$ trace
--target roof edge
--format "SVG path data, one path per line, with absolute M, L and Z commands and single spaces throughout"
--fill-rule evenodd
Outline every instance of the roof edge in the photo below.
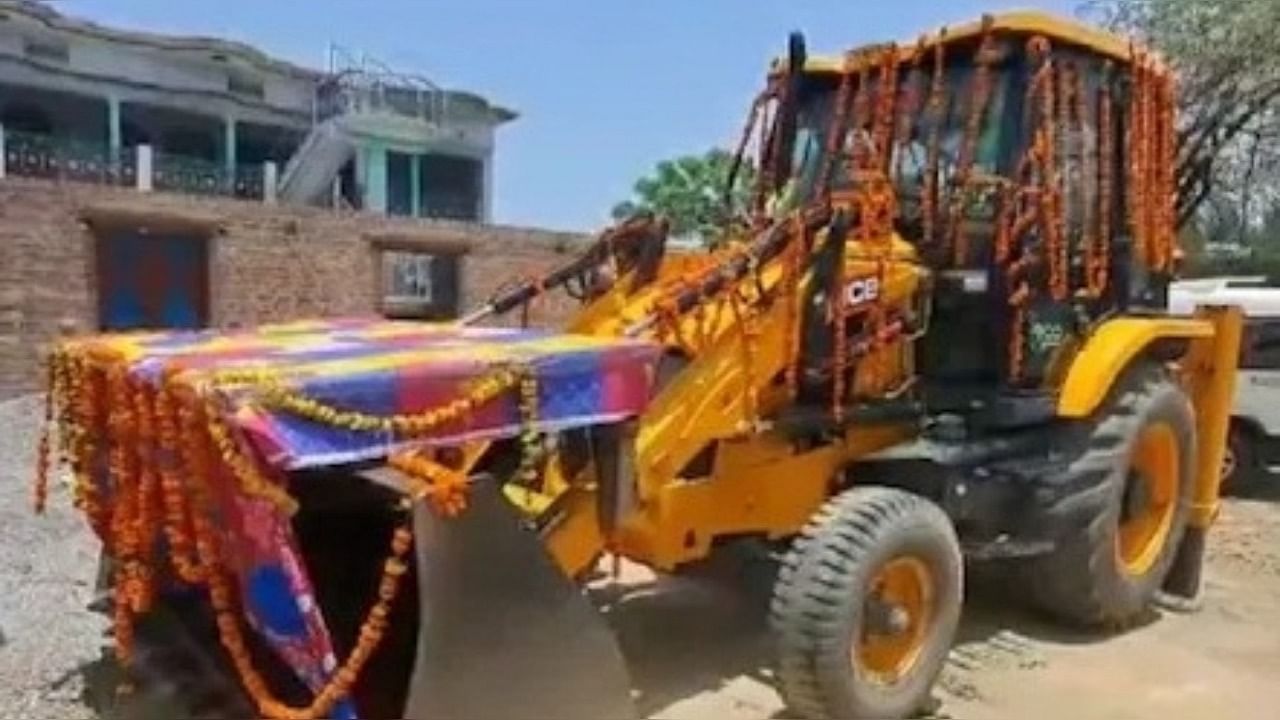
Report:
M 1057 41 L 1090 49 L 1120 62 L 1128 63 L 1145 48 L 1137 41 L 1065 16 L 1034 10 L 1017 10 L 987 15 L 979 19 L 942 27 L 923 34 L 916 39 L 897 43 L 904 60 L 909 60 L 919 47 L 933 47 L 941 43 L 949 43 L 978 37 L 987 30 L 1033 35 L 1040 34 Z M 814 55 L 805 62 L 806 72 L 831 73 L 851 72 L 860 69 L 866 62 L 858 56 L 868 50 L 887 47 L 885 43 L 861 45 L 841 55 Z M 771 63 L 770 73 L 778 73 L 786 67 L 786 59 L 778 58 Z
M 205 36 L 170 35 L 104 26 L 92 21 L 66 15 L 49 6 L 28 0 L 0 0 L 0 11 L 18 14 L 42 24 L 51 29 L 123 44 L 144 45 L 160 50 L 220 52 L 234 54 L 241 59 L 264 69 L 310 79 L 322 77 L 324 72 L 274 57 L 260 49 L 241 41 Z

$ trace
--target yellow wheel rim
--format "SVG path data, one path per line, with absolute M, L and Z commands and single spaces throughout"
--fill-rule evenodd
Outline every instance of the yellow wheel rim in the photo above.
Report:
M 854 666 L 861 675 L 875 682 L 889 684 L 898 682 L 911 671 L 918 660 L 927 638 L 927 632 L 933 615 L 934 593 L 933 583 L 927 564 L 918 558 L 908 556 L 891 560 L 881 567 L 871 581 L 864 608 L 861 626 L 856 631 L 851 654 Z
M 1125 498 L 1116 539 L 1116 551 L 1120 566 L 1130 575 L 1139 576 L 1146 574 L 1155 564 L 1166 544 L 1175 513 L 1180 482 L 1180 456 L 1178 440 L 1173 428 L 1166 423 L 1155 423 L 1144 428 L 1140 433 L 1131 456 Z

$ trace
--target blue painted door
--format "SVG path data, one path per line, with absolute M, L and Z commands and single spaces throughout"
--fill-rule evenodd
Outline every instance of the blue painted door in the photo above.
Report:
M 206 241 L 203 237 L 143 233 L 131 230 L 111 233 L 99 240 L 99 292 L 100 324 L 103 330 L 124 330 L 158 328 L 198 328 L 206 325 L 208 274 Z

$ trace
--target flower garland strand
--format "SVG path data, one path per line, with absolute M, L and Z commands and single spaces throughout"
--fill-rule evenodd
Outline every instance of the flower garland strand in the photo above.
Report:
M 1094 263 L 1090 269 L 1091 287 L 1096 296 L 1101 296 L 1109 283 L 1110 260 L 1109 253 L 1112 237 L 1112 203 L 1114 179 L 1115 145 L 1112 93 L 1108 82 L 1114 75 L 1109 61 L 1104 68 L 1102 87 L 1099 92 L 1098 115 L 1098 163 L 1099 177 L 1098 250 L 1092 256 Z
M 195 553 L 193 519 L 185 488 L 178 471 L 180 460 L 179 418 L 175 403 L 173 384 L 168 378 L 161 383 L 156 400 L 156 414 L 159 427 L 160 456 L 159 461 L 161 494 L 164 511 L 163 531 L 167 546 L 169 561 L 176 575 L 183 581 L 189 584 L 201 583 L 204 578 L 198 557 Z
M 990 17 L 984 19 L 984 33 L 975 60 L 976 66 L 969 87 L 969 102 L 954 183 L 955 187 L 950 198 L 948 229 L 954 264 L 959 267 L 965 266 L 970 258 L 969 239 L 962 222 L 964 213 L 972 191 L 974 168 L 977 158 L 980 135 L 990 103 L 994 85 L 992 66 L 998 59 L 995 42 L 990 30 Z
M 123 365 L 115 364 L 108 369 L 108 388 L 113 410 L 110 417 L 109 428 L 111 434 L 109 457 L 110 476 L 115 497 L 111 509 L 111 532 L 116 541 L 114 547 L 124 583 L 117 583 L 117 589 L 135 612 L 144 607 L 145 585 L 140 556 L 143 540 L 139 533 L 140 493 L 140 465 L 136 451 L 138 443 L 136 419 L 130 381 Z
M 37 451 L 37 467 L 33 493 L 33 508 L 36 515 L 45 513 L 48 494 L 48 483 L 52 457 L 52 446 L 51 437 L 55 420 L 55 405 L 60 397 L 59 378 L 57 369 L 56 352 L 49 360 L 46 367 L 47 375 L 42 428 Z
M 892 43 L 881 49 L 879 61 L 880 65 L 876 84 L 874 113 L 871 123 L 872 148 L 874 155 L 870 164 L 874 170 L 887 174 L 890 170 L 895 143 L 894 139 L 896 127 L 895 119 L 898 100 L 899 69 L 898 64 L 900 53 L 898 46 Z
M 84 357 L 78 356 L 69 361 L 70 381 L 68 385 L 69 403 L 73 406 L 68 432 L 72 449 L 72 468 L 75 480 L 74 491 L 74 505 L 84 512 L 97 535 L 103 538 L 108 550 L 112 548 L 109 526 L 110 511 L 101 502 L 98 482 L 99 448 L 96 442 L 96 432 L 104 425 L 107 415 L 106 402 L 105 373 Z
M 247 455 L 238 441 L 232 437 L 232 430 L 227 426 L 213 400 L 207 390 L 202 392 L 207 433 L 223 462 L 237 480 L 240 489 L 245 495 L 265 500 L 290 517 L 297 512 L 298 502 L 276 483 L 264 477 L 254 459 Z
M 404 559 L 413 543 L 410 520 L 407 516 L 392 533 L 391 550 L 384 564 L 377 597 L 362 623 L 356 644 L 340 667 L 306 707 L 292 707 L 278 700 L 270 691 L 265 679 L 255 667 L 241 626 L 240 613 L 233 602 L 233 591 L 228 580 L 229 573 L 221 564 L 221 547 L 217 532 L 210 523 L 211 465 L 210 448 L 198 441 L 187 446 L 193 499 L 197 505 L 192 514 L 202 574 L 207 583 L 221 643 L 228 653 L 244 687 L 264 717 L 280 720 L 315 720 L 329 715 L 335 705 L 349 694 L 363 668 L 379 646 L 385 634 L 391 609 L 408 568 Z M 187 413 L 187 429 L 192 440 L 201 437 L 200 425 L 209 426 L 207 418 L 198 418 L 199 410 Z
M 134 410 L 136 421 L 136 461 L 138 470 L 136 512 L 134 523 L 138 544 L 135 566 L 136 600 L 138 612 L 145 612 L 150 608 L 154 598 L 154 556 L 157 537 L 159 533 L 158 513 L 159 509 L 159 479 L 156 470 L 157 461 L 154 395 L 144 383 L 132 382 Z
M 137 478 L 130 443 L 133 439 L 132 403 L 129 394 L 127 374 L 123 365 L 115 364 L 107 369 L 107 394 L 113 410 L 108 419 L 108 466 L 113 498 L 109 512 L 109 526 L 115 563 L 112 587 L 113 604 L 112 625 L 115 656 L 127 677 L 117 688 L 118 693 L 127 694 L 134 688 L 128 677 L 134 658 L 135 616 L 143 604 L 139 581 L 137 550 L 140 543 L 135 522 Z
M 410 483 L 409 496 L 412 501 L 427 501 L 442 517 L 454 517 L 462 513 L 467 507 L 466 493 L 469 482 L 464 474 L 426 456 L 422 451 L 415 450 L 390 454 L 387 459 L 388 465 L 400 471 Z
M 936 232 L 939 174 L 941 151 L 941 128 L 945 118 L 947 102 L 947 93 L 945 87 L 945 49 L 946 31 L 942 30 L 936 39 L 933 49 L 933 68 L 925 114 L 929 127 L 926 156 L 926 167 L 923 187 L 922 210 L 922 244 L 927 248 L 931 248 L 936 240 Z
M 540 387 L 534 368 L 528 367 L 521 372 L 519 385 L 520 393 L 519 399 L 521 459 L 517 472 L 517 479 L 529 487 L 537 480 L 539 474 L 537 464 L 542 454 L 542 440 L 537 429 L 539 415 Z
M 519 375 L 510 368 L 501 367 L 474 381 L 463 395 L 437 407 L 410 414 L 375 415 L 342 408 L 307 396 L 301 392 L 287 386 L 278 372 L 261 370 L 224 372 L 215 375 L 214 385 L 218 387 L 244 383 L 252 385 L 257 393 L 256 398 L 265 408 L 285 412 L 316 423 L 359 432 L 385 432 L 407 437 L 421 436 L 456 421 L 515 386 Z

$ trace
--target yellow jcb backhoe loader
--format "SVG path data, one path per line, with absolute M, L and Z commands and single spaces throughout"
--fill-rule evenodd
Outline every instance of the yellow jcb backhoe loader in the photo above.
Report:
M 355 713 L 364 716 L 618 718 L 631 713 L 625 670 L 607 632 L 575 585 L 609 552 L 666 572 L 677 570 L 738 539 L 767 539 L 783 553 L 771 607 L 780 691 L 793 712 L 812 718 L 902 718 L 922 708 L 950 647 L 960 618 L 964 557 L 1013 560 L 1026 567 L 1027 594 L 1048 612 L 1074 625 L 1121 627 L 1159 596 L 1195 599 L 1206 534 L 1213 520 L 1241 326 L 1236 310 L 1210 307 L 1180 318 L 1162 312 L 1176 246 L 1174 214 L 1174 79 L 1155 56 L 1123 39 L 1068 21 L 1017 12 L 832 57 L 809 57 L 797 35 L 753 104 L 738 156 L 757 175 L 752 211 L 727 223 L 722 248 L 705 256 L 668 253 L 662 219 L 640 216 L 609 230 L 584 255 L 540 280 L 504 292 L 459 322 L 468 327 L 520 308 L 546 289 L 567 288 L 584 301 L 566 332 L 609 341 L 660 345 L 652 400 L 634 417 L 566 429 L 543 428 L 536 463 L 521 463 L 514 440 L 488 438 L 432 450 L 434 462 L 471 477 L 467 509 L 454 518 L 417 503 L 409 597 L 395 607 L 395 629 L 351 687 Z M 301 508 L 292 522 L 340 657 L 355 644 L 372 562 L 389 531 L 384 508 L 414 486 L 404 469 L 375 463 L 291 474 L 287 486 Z M 279 693 L 309 699 L 282 661 L 263 652 Z

